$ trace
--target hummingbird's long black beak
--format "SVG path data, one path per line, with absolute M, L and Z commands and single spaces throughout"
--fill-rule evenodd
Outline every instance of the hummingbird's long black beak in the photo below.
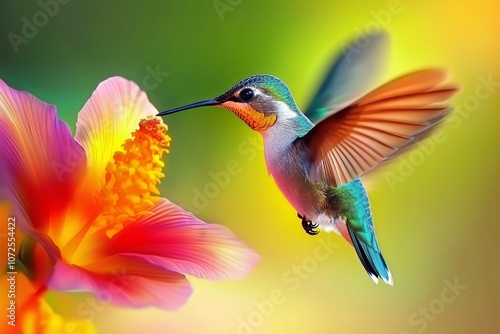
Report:
M 221 103 L 215 99 L 208 99 L 210 100 L 205 100 L 190 104 L 163 111 L 157 114 L 156 116 L 163 116 L 175 113 L 180 111 L 206 106 L 212 106 L 217 105 Z

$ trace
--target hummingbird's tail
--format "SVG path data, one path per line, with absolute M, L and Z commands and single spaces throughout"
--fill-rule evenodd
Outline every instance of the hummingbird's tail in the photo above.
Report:
M 374 229 L 373 221 L 369 202 L 367 194 L 361 180 L 359 178 L 336 188 L 332 188 L 327 192 L 331 199 L 331 203 L 337 203 L 337 210 L 345 216 L 345 223 L 338 227 L 342 235 L 346 240 L 351 242 L 359 258 L 365 269 L 374 282 L 377 283 L 379 278 L 388 284 L 393 285 L 393 282 L 391 274 L 379 248 Z
M 377 241 L 374 236 L 374 247 L 367 244 L 364 241 L 357 237 L 356 232 L 347 224 L 347 229 L 353 245 L 359 258 L 365 269 L 374 282 L 378 284 L 378 279 L 381 278 L 386 284 L 393 285 L 392 277 L 389 269 L 378 247 Z

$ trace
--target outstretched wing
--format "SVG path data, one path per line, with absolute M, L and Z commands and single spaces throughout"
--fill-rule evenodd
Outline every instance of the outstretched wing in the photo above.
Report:
M 440 70 L 422 70 L 395 79 L 373 91 L 352 104 L 324 119 L 303 137 L 296 141 L 296 145 L 301 145 L 309 154 L 312 160 L 308 176 L 311 180 L 324 182 L 334 187 L 348 183 L 392 156 L 399 150 L 423 136 L 446 115 L 450 108 L 443 103 L 456 93 L 457 87 L 444 84 L 447 73 Z
M 364 35 L 353 41 L 345 48 L 337 58 L 328 72 L 316 94 L 305 111 L 305 115 L 315 124 L 327 116 L 340 110 L 359 98 L 373 88 L 386 62 L 389 39 L 387 35 L 383 32 L 379 32 L 371 35 Z

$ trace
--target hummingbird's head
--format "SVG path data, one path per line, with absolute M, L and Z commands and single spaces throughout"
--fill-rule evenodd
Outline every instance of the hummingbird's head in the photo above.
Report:
M 289 89 L 285 83 L 276 77 L 269 75 L 256 75 L 242 80 L 227 91 L 213 99 L 206 100 L 190 104 L 161 112 L 156 116 L 162 116 L 184 110 L 205 106 L 219 106 L 230 110 L 254 130 L 263 132 L 274 125 L 277 121 L 296 117 L 299 112 L 300 112 L 294 101 Z

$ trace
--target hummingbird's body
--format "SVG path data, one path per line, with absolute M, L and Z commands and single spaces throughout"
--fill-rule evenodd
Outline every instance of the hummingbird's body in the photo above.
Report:
M 331 211 L 329 207 L 329 203 L 326 191 L 330 188 L 327 185 L 316 182 L 312 182 L 308 177 L 308 166 L 310 163 L 310 158 L 306 152 L 298 149 L 294 146 L 295 141 L 302 136 L 306 134 L 313 128 L 313 124 L 299 111 L 287 117 L 286 121 L 279 122 L 266 131 L 262 133 L 264 144 L 265 159 L 268 171 L 273 177 L 277 186 L 293 207 L 297 210 L 298 214 L 305 217 L 321 227 L 326 231 L 337 230 L 333 220 L 338 214 Z M 327 214 L 328 209 L 333 215 Z
M 307 155 L 300 151 L 295 150 L 293 144 L 296 139 L 302 134 L 306 134 L 314 125 L 301 113 L 296 113 L 282 122 L 278 122 L 266 131 L 262 133 L 264 144 L 265 159 L 268 171 L 273 177 L 277 185 L 290 203 L 300 214 L 310 217 L 318 211 L 316 207 L 321 207 L 325 201 L 325 197 L 320 186 L 310 182 L 307 178 L 307 167 L 308 159 Z
M 388 283 L 392 284 L 392 277 L 380 252 L 373 228 L 373 222 L 367 194 L 359 177 L 345 185 L 335 188 L 324 183 L 311 180 L 308 175 L 311 162 L 309 154 L 297 144 L 297 140 L 308 134 L 315 125 L 294 105 L 291 110 L 284 106 L 276 106 L 283 109 L 282 121 L 262 132 L 266 165 L 276 184 L 285 197 L 298 213 L 303 222 L 313 222 L 309 228 L 303 225 L 308 233 L 315 234 L 310 227 L 319 227 L 328 232 L 334 231 L 344 237 L 347 241 L 355 246 L 361 261 L 373 279 L 380 277 Z M 366 252 L 371 253 L 372 265 L 368 259 L 362 248 L 358 249 L 359 240 L 353 244 L 345 220 L 349 221 L 352 230 L 356 231 L 359 236 L 353 236 L 353 238 L 365 240 L 375 249 L 371 252 L 367 246 Z M 271 82 L 277 78 L 267 78 L 267 82 Z
M 449 107 L 439 104 L 455 94 L 456 88 L 441 85 L 446 77 L 444 72 L 437 70 L 428 70 L 412 73 L 398 78 L 363 96 L 370 82 L 366 80 L 379 67 L 377 63 L 381 58 L 380 47 L 385 42 L 385 34 L 376 34 L 371 37 L 370 43 L 361 50 L 354 44 L 339 57 L 305 114 L 298 108 L 286 84 L 276 77 L 268 75 L 256 75 L 243 80 L 218 97 L 162 112 L 159 116 L 191 108 L 214 105 L 228 109 L 263 136 L 266 165 L 280 190 L 297 212 L 307 233 L 312 235 L 317 234 L 316 228 L 337 232 L 353 245 L 365 269 L 376 283 L 379 278 L 392 285 L 392 277 L 380 251 L 376 238 L 368 196 L 359 176 L 395 155 L 397 151 L 422 137 L 450 111 Z
M 269 172 L 273 177 L 276 184 L 286 198 L 299 214 L 314 222 L 327 231 L 337 230 L 332 219 L 341 213 L 332 212 L 326 192 L 329 188 L 326 184 L 311 181 L 308 177 L 308 166 L 310 163 L 310 158 L 305 151 L 300 151 L 294 146 L 294 142 L 300 137 L 299 130 L 305 135 L 309 130 L 313 128 L 313 124 L 301 113 L 284 122 L 277 124 L 263 133 L 265 160 Z M 332 214 L 326 214 L 327 211 Z

